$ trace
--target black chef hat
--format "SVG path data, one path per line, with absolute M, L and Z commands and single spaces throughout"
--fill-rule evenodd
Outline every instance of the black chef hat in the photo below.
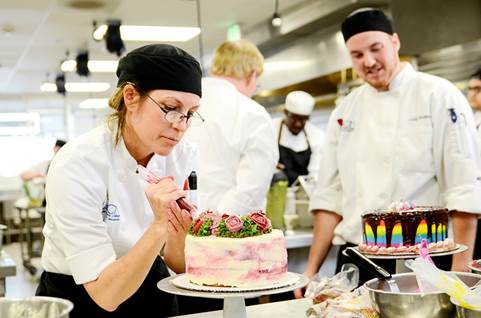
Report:
M 199 63 L 190 55 L 181 49 L 171 45 L 163 44 L 151 44 L 133 50 L 120 60 L 116 72 L 118 79 L 117 87 L 126 82 L 132 82 L 145 92 L 155 89 L 165 89 L 193 93 L 201 97 L 201 82 L 202 72 Z
M 341 26 L 342 32 L 345 42 L 347 42 L 349 38 L 359 33 L 370 31 L 381 31 L 393 35 L 393 30 L 391 22 L 382 10 L 378 9 L 362 9 L 356 11 L 345 19 Z

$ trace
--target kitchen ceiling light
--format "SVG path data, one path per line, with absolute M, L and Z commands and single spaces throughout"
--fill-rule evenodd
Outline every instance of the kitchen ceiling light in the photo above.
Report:
M 115 72 L 117 68 L 118 64 L 118 60 L 89 60 L 88 63 L 88 68 L 90 72 Z M 72 72 L 76 70 L 76 61 L 74 60 L 65 60 L 61 65 L 60 67 L 63 72 Z
M 106 98 L 90 98 L 83 101 L 79 104 L 79 107 L 85 109 L 96 109 L 107 108 L 108 106 L 108 99 Z
M 67 82 L 65 86 L 66 91 L 70 93 L 93 92 L 105 92 L 110 88 L 110 84 L 105 82 Z M 40 90 L 44 92 L 54 92 L 57 90 L 57 86 L 53 83 L 46 82 L 40 86 Z
M 120 28 L 121 37 L 123 41 L 156 41 L 179 42 L 187 41 L 198 35 L 202 31 L 197 27 L 176 27 L 154 26 L 121 25 Z M 107 30 L 107 25 L 103 24 L 94 30 L 93 36 L 95 40 L 102 40 Z
M 271 23 L 273 27 L 278 28 L 282 25 L 282 21 L 281 17 L 279 13 L 279 0 L 275 0 L 275 10 L 271 20 Z

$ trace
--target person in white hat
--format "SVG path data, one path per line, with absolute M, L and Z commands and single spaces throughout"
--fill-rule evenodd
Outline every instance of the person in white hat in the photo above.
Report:
M 279 156 L 280 154 L 279 162 L 277 167 L 285 172 L 288 178 L 289 186 L 301 175 L 308 175 L 316 177 L 318 172 L 322 146 L 323 134 L 321 130 L 309 122 L 309 118 L 313 110 L 315 104 L 315 100 L 309 93 L 302 91 L 293 91 L 288 94 L 286 98 L 284 114 L 284 118 L 279 118 L 273 119 L 273 124 L 276 130 L 278 138 Z

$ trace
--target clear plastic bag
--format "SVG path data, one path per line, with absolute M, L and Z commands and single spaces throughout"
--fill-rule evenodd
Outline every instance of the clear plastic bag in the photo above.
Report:
M 421 280 L 423 288 L 430 285 L 440 291 L 444 292 L 450 296 L 459 304 L 463 307 L 470 309 L 481 309 L 481 289 L 478 287 L 472 290 L 458 278 L 455 274 L 438 269 L 436 266 L 425 259 L 421 258 L 417 258 L 413 260 L 406 261 L 406 266 L 412 269 L 420 282 Z M 430 290 L 424 290 L 421 292 L 426 292 Z
M 320 303 L 328 299 L 337 297 L 344 293 L 349 292 L 357 287 L 359 279 L 359 269 L 353 264 L 348 263 L 343 265 L 340 272 L 334 276 L 330 278 L 325 277 L 319 274 L 317 274 L 309 284 L 306 290 L 305 297 L 313 299 L 313 303 Z
M 372 304 L 368 292 L 364 287 L 360 287 L 351 292 L 345 292 L 333 299 L 328 299 L 321 303 L 313 305 L 307 310 L 306 315 L 310 318 L 378 318 L 376 311 L 372 308 Z

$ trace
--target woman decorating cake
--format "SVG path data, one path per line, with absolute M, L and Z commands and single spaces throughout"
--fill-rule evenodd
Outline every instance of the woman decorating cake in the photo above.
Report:
M 118 84 L 108 104 L 115 110 L 107 123 L 68 143 L 52 162 L 47 179 L 46 193 L 48 200 L 44 230 L 45 242 L 42 257 L 44 271 L 36 295 L 60 297 L 71 300 L 75 305 L 70 317 L 132 317 L 140 311 L 155 313 L 155 317 L 174 316 L 177 312 L 176 297 L 162 292 L 156 286 L 157 282 L 168 275 L 167 266 L 176 272 L 184 271 L 184 240 L 191 218 L 187 210 L 181 209 L 176 201 L 187 195 L 181 186 L 196 167 L 196 154 L 192 146 L 181 139 L 192 121 L 203 121 L 197 111 L 201 95 L 201 70 L 197 61 L 187 53 L 173 46 L 160 44 L 141 47 L 131 52 L 121 59 L 117 70 Z M 153 183 L 145 180 L 146 170 L 148 175 L 157 177 Z

